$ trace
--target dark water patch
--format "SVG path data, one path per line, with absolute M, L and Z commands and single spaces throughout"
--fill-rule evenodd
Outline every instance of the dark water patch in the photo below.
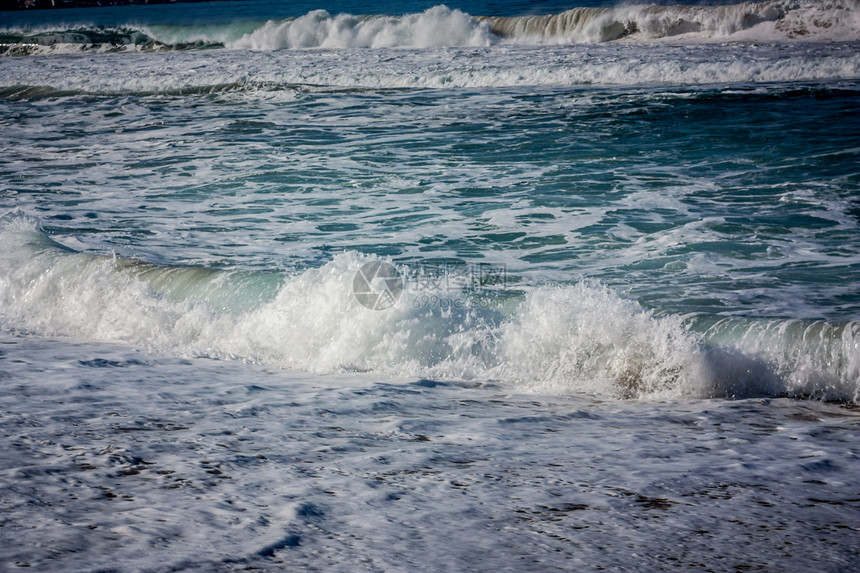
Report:
M 78 362 L 81 366 L 96 368 L 108 368 L 113 367 L 120 368 L 124 367 L 145 365 L 145 363 L 134 359 L 122 361 L 109 360 L 100 358 L 96 358 L 91 360 L 79 360 Z
M 292 534 L 292 533 L 258 551 L 258 555 L 265 557 L 274 557 L 276 553 L 284 549 L 299 547 L 302 538 L 297 534 Z

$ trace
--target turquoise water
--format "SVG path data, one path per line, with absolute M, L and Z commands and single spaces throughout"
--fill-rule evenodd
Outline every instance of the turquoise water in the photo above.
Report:
M 265 98 L 284 96 L 275 89 L 239 106 L 232 99 L 247 97 L 228 88 L 221 93 L 68 96 L 4 102 L 4 117 L 17 119 L 4 130 L 14 147 L 5 149 L 6 208 L 29 207 L 51 234 L 72 234 L 80 241 L 109 244 L 123 254 L 156 257 L 153 262 L 253 269 L 303 269 L 324 264 L 337 252 L 350 250 L 387 257 L 398 263 L 452 262 L 505 264 L 514 285 L 599 279 L 656 309 L 674 312 L 852 320 L 858 316 L 858 218 L 856 161 L 860 134 L 851 119 L 858 116 L 857 85 L 843 81 L 818 84 L 717 87 L 528 88 L 346 91 L 286 89 L 291 101 L 270 103 Z M 33 130 L 33 125 L 51 125 L 50 131 Z
M 772 2 L 685 6 L 492 2 L 379 4 L 374 6 L 244 2 L 0 13 L 0 370 L 3 515 L 0 569 L 151 571 L 316 570 L 336 571 L 565 570 L 853 570 L 857 568 L 857 406 L 860 396 L 860 31 L 857 0 Z
M 371 336 L 362 369 L 382 372 L 512 378 L 534 385 L 579 369 L 578 359 L 544 355 L 535 379 L 506 355 L 504 330 L 520 320 L 517 307 L 547 289 L 605 288 L 643 314 L 671 323 L 657 337 L 691 337 L 692 347 L 738 351 L 781 380 L 776 390 L 853 399 L 857 386 L 858 252 L 858 55 L 850 2 L 834 12 L 814 2 L 791 8 L 778 3 L 712 7 L 588 8 L 557 15 L 483 19 L 443 6 L 404 16 L 357 17 L 320 11 L 265 23 L 266 3 L 244 4 L 227 24 L 228 4 L 215 4 L 212 22 L 166 26 L 158 23 L 189 6 L 91 12 L 110 27 L 64 28 L 64 12 L 39 12 L 36 28 L 11 28 L 22 38 L 2 61 L 3 173 L 6 245 L 20 244 L 21 224 L 77 252 L 139 261 L 108 273 L 102 297 L 111 299 L 131 288 L 123 269 L 152 264 L 157 280 L 108 320 L 136 322 L 140 305 L 186 305 L 163 309 L 173 322 L 189 308 L 209 310 L 199 329 L 282 304 L 287 289 L 313 289 L 314 273 L 342 272 L 346 285 L 360 262 L 377 257 L 397 266 L 403 278 L 437 275 L 470 279 L 443 292 L 418 292 L 428 281 L 412 280 L 394 316 L 374 316 L 374 329 L 392 328 L 409 341 L 401 351 Z M 332 373 L 355 367 L 354 351 L 326 347 L 330 329 L 347 328 L 349 308 L 319 300 L 292 317 L 321 338 L 303 357 L 293 356 L 284 337 L 227 342 L 188 332 L 165 335 L 166 324 L 120 335 L 162 351 L 248 358 Z M 28 293 L 39 274 L 58 272 L 53 255 L 34 270 L 14 247 L 5 254 L 10 278 L 4 291 L 6 327 L 101 338 L 103 320 L 60 318 L 94 275 L 77 277 L 71 293 L 36 304 Z M 414 345 L 414 309 L 429 312 L 431 349 Z M 553 324 L 559 336 L 596 327 L 571 310 L 573 324 Z M 493 271 L 493 285 L 470 283 L 480 265 Z M 438 317 L 453 300 L 466 305 L 461 317 Z M 456 350 L 450 333 L 465 330 L 470 350 Z M 612 353 L 626 346 L 625 331 L 612 334 Z M 28 52 L 34 30 L 50 40 Z M 811 14 L 832 19 L 801 30 Z M 662 360 L 653 347 L 636 363 Z M 313 322 L 321 311 L 334 322 Z M 320 364 L 313 354 L 334 355 Z M 155 24 L 139 24 L 138 12 Z

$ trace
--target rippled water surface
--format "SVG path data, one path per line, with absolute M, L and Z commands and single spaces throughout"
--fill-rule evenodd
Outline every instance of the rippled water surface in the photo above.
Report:
M 5 13 L 0 20 L 0 408 L 1 569 L 61 571 L 403 570 L 852 570 L 858 567 L 857 403 L 860 399 L 860 55 L 855 0 L 776 2 L 717 6 L 569 6 L 508 3 L 379 7 L 368 17 L 348 3 L 328 12 L 256 2 Z

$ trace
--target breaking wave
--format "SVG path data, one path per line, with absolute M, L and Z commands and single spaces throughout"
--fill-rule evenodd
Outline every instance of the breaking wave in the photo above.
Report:
M 129 26 L 117 27 L 83 26 L 36 30 L 0 29 L 0 55 L 36 55 L 56 53 L 189 50 L 221 48 L 264 50 L 297 49 L 473 47 L 500 44 L 576 44 L 625 40 L 641 42 L 668 41 L 700 42 L 715 41 L 855 41 L 860 39 L 860 0 L 770 0 L 717 6 L 698 6 L 641 4 L 599 8 L 578 7 L 556 15 L 505 17 L 477 17 L 440 5 L 421 13 L 401 16 L 333 14 L 318 9 L 298 18 L 201 26 Z
M 314 48 L 386 48 L 399 47 L 410 48 L 488 46 L 493 43 L 494 37 L 487 23 L 477 21 L 467 14 L 441 6 L 436 6 L 423 13 L 404 16 L 374 16 L 362 17 L 342 14 L 334 16 L 323 10 L 315 11 L 296 19 L 279 22 L 270 21 L 258 29 L 230 43 L 230 47 L 263 50 Z
M 637 4 L 606 8 L 576 8 L 557 15 L 539 16 L 486 18 L 494 34 L 519 42 L 580 43 L 606 42 L 626 38 L 637 41 L 655 41 L 671 39 L 690 41 L 726 41 L 857 40 L 860 36 L 860 3 L 856 0 L 772 0 L 763 2 L 747 2 L 736 4 L 712 6 L 658 5 Z
M 217 48 L 223 48 L 225 44 L 212 40 L 198 39 L 194 40 L 169 42 L 156 39 L 151 31 L 144 28 L 125 27 L 83 26 L 70 28 L 34 30 L 0 30 L 0 55 L 19 56 L 77 53 L 88 52 L 114 53 L 121 52 L 147 52 Z
M 390 309 L 372 310 L 362 305 L 355 291 L 356 272 L 366 263 L 379 260 L 359 253 L 343 253 L 324 265 L 296 275 L 157 266 L 135 260 L 73 251 L 53 241 L 30 216 L 15 211 L 0 218 L 0 324 L 5 330 L 123 342 L 155 353 L 244 359 L 297 370 L 325 373 L 363 371 L 441 379 L 499 379 L 514 385 L 543 392 L 585 392 L 615 398 L 650 398 L 786 396 L 860 402 L 860 323 L 705 317 L 658 316 L 603 286 L 586 282 L 563 286 L 546 286 L 476 301 L 468 291 L 429 293 L 408 285 Z M 460 300 L 462 304 L 426 304 L 431 300 Z

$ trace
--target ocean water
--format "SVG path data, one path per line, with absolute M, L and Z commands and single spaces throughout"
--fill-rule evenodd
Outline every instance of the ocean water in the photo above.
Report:
M 860 567 L 860 5 L 856 0 L 779 0 L 738 4 L 660 5 L 562 2 L 334 3 L 246 1 L 0 13 L 0 570 L 64 571 L 851 571 Z

